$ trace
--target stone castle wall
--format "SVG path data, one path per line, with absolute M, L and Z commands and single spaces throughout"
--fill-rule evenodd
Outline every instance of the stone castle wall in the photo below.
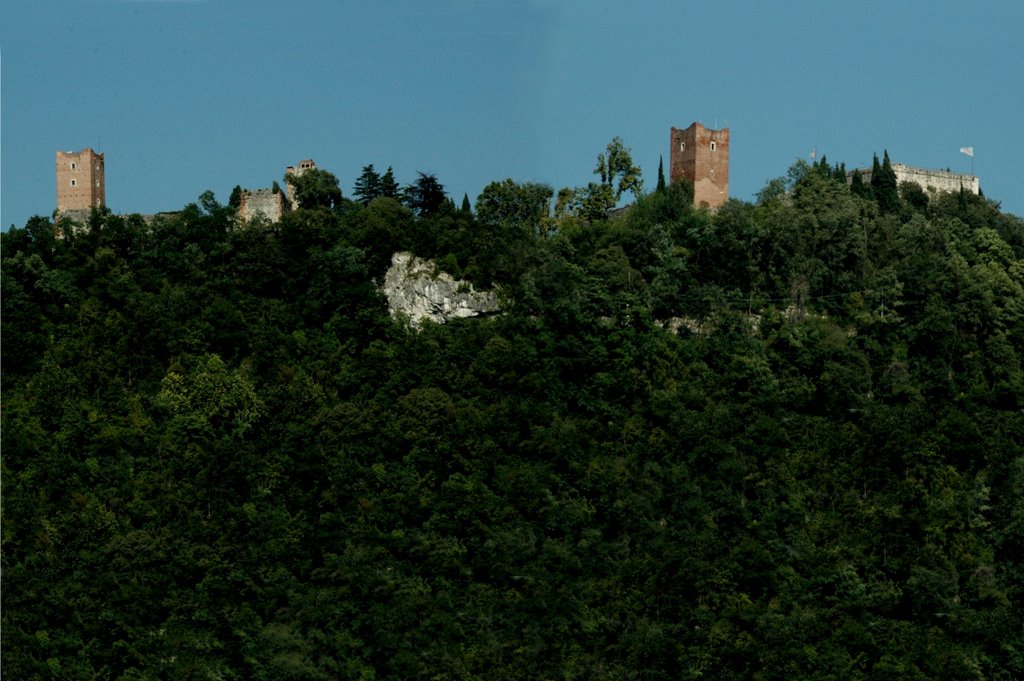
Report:
M 267 189 L 243 190 L 241 194 L 238 212 L 239 218 L 245 221 L 251 220 L 260 214 L 271 222 L 278 222 L 287 211 L 287 203 L 283 193 L 269 188 Z
M 914 182 L 931 195 L 935 195 L 944 192 L 959 192 L 961 187 L 966 191 L 976 194 L 980 193 L 980 181 L 978 176 L 947 171 L 924 169 L 897 163 L 891 165 L 898 183 L 909 182 Z M 870 183 L 872 172 L 871 168 L 848 172 L 848 176 L 852 179 L 853 172 L 860 172 L 864 183 Z

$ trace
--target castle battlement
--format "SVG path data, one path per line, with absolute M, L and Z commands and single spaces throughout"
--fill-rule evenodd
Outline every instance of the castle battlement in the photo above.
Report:
M 93 208 L 105 206 L 105 174 L 104 155 L 93 151 L 90 146 L 80 151 L 57 151 L 55 157 L 57 202 L 57 213 L 87 213 Z
M 728 128 L 714 130 L 706 128 L 699 122 L 695 122 L 686 129 L 670 128 L 670 181 L 675 182 L 682 178 L 688 179 L 694 185 L 694 205 L 699 207 L 718 208 L 728 200 L 729 159 L 730 133 Z
M 980 181 L 978 176 L 948 171 L 924 169 L 894 162 L 891 166 L 896 177 L 897 183 L 910 182 L 918 184 L 922 189 L 931 195 L 946 192 L 959 192 L 961 188 L 971 193 L 980 194 Z M 872 172 L 871 168 L 852 170 L 847 173 L 848 180 L 852 181 L 853 173 L 858 172 L 865 183 L 870 183 Z

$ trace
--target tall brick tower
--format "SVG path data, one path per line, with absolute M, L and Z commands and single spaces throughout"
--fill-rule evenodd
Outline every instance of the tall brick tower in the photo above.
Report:
M 56 152 L 56 172 L 57 206 L 58 212 L 87 211 L 94 207 L 105 206 L 105 182 L 104 155 L 94 152 L 90 146 L 78 152 Z
M 674 182 L 683 177 L 691 181 L 694 187 L 694 206 L 716 209 L 728 200 L 729 148 L 730 132 L 728 128 L 714 130 L 706 128 L 699 122 L 695 122 L 686 129 L 671 128 L 670 139 L 670 181 Z

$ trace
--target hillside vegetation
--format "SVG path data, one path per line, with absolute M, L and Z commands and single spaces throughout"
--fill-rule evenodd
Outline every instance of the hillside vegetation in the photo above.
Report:
M 693 209 L 685 183 L 658 189 L 615 218 L 574 209 L 565 194 L 556 217 L 545 212 L 553 191 L 533 184 L 493 183 L 470 209 L 424 195 L 420 204 L 373 192 L 295 210 L 277 223 L 236 224 L 234 208 L 205 193 L 198 203 L 150 222 L 99 211 L 78 229 L 40 217 L 3 235 L 2 671 L 10 679 L 1020 679 L 1024 665 L 1024 222 L 980 196 L 850 188 L 838 169 L 797 164 L 752 204 L 733 200 L 714 213 Z M 398 250 L 409 250 L 478 287 L 500 289 L 502 315 L 413 328 L 391 317 L 376 284 Z

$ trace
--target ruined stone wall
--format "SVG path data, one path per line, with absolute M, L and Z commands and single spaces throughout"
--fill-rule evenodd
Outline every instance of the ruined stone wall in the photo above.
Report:
M 282 192 L 269 189 L 242 190 L 238 212 L 240 220 L 247 221 L 261 215 L 273 223 L 280 220 L 286 211 L 286 201 Z
M 105 205 L 105 179 L 104 156 L 88 147 L 78 152 L 56 152 L 55 161 L 57 201 L 57 212 L 88 211 L 92 208 Z
M 675 182 L 682 178 L 688 179 L 694 186 L 694 205 L 712 208 L 717 208 L 726 202 L 728 198 L 729 154 L 730 133 L 728 128 L 714 130 L 706 128 L 696 121 L 687 129 L 672 128 L 670 134 L 670 181 Z

